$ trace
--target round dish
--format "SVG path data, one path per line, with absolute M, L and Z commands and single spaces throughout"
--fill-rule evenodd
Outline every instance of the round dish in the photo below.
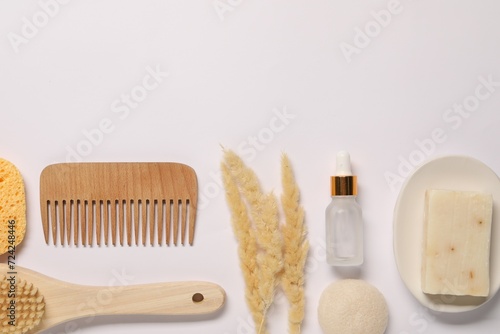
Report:
M 417 168 L 403 185 L 395 206 L 393 228 L 394 236 L 394 252 L 397 266 L 402 279 L 409 290 L 423 305 L 433 310 L 447 313 L 469 311 L 482 305 L 488 301 L 496 294 L 500 287 L 500 213 L 500 178 L 487 166 L 478 160 L 464 156 L 444 156 L 432 160 Z M 461 191 L 478 191 L 492 194 L 493 200 L 493 215 L 490 250 L 490 292 L 488 297 L 484 298 L 473 297 L 433 296 L 424 294 L 421 289 L 421 260 L 424 214 L 424 205 L 425 193 L 426 189 L 449 189 Z

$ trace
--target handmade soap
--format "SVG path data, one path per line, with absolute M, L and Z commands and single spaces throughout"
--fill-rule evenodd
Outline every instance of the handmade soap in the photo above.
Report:
M 425 294 L 440 294 L 460 296 L 489 296 L 489 277 L 490 243 L 492 219 L 492 196 L 486 193 L 445 190 L 427 190 L 425 200 L 425 214 L 422 268 L 422 289 Z

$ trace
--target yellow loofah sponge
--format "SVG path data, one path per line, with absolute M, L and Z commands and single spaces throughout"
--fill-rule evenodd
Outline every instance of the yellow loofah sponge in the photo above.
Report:
M 20 173 L 14 165 L 8 161 L 0 158 L 0 255 L 9 251 L 13 251 L 15 246 L 22 242 L 24 238 L 26 227 L 26 208 L 24 183 Z
M 388 310 L 387 305 L 383 296 L 375 287 L 364 281 L 355 279 L 345 279 L 333 283 L 325 289 L 320 298 L 318 312 L 319 322 L 324 333 L 327 334 L 381 334 L 385 332 L 388 322 Z

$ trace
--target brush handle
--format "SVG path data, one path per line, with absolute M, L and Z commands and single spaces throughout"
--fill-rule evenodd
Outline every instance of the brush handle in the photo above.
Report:
M 46 304 L 46 310 L 41 324 L 36 328 L 37 332 L 50 328 L 62 323 L 82 318 L 90 318 L 103 315 L 197 315 L 215 312 L 223 306 L 225 301 L 225 291 L 218 285 L 208 282 L 170 282 L 139 285 L 96 287 L 71 284 L 51 279 L 50 285 L 42 283 Z M 36 282 L 41 284 L 41 279 Z
M 167 282 L 161 283 L 112 287 L 82 287 L 80 296 L 83 296 L 88 302 L 80 307 L 80 311 L 87 313 L 84 306 L 88 307 L 90 314 L 101 315 L 179 315 L 204 314 L 217 311 L 224 304 L 225 296 L 224 290 L 216 284 L 205 282 Z

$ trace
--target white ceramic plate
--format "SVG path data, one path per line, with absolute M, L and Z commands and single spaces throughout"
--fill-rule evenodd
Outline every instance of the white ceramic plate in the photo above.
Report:
M 397 266 L 402 279 L 409 290 L 423 305 L 431 309 L 442 312 L 460 312 L 472 310 L 482 305 L 492 298 L 499 289 L 500 283 L 500 179 L 488 166 L 473 158 L 462 156 L 444 156 L 430 161 L 416 169 L 403 185 L 396 203 L 394 214 L 394 250 Z M 425 193 L 426 189 L 447 189 L 463 191 L 479 191 L 493 194 L 493 213 L 490 260 L 490 295 L 485 298 L 472 297 L 432 296 L 424 294 L 421 290 L 421 254 L 422 248 L 424 205 Z

